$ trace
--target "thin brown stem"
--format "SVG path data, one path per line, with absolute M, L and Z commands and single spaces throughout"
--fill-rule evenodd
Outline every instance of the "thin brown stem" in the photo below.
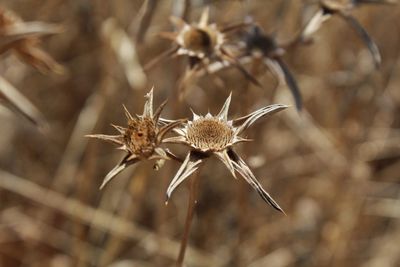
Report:
M 190 185 L 190 190 L 188 204 L 187 214 L 185 223 L 185 227 L 183 236 L 181 240 L 181 244 L 179 253 L 176 264 L 176 267 L 182 267 L 183 265 L 186 249 L 192 223 L 194 214 L 194 209 L 196 205 L 197 202 L 196 197 L 197 199 L 197 190 L 198 184 L 199 172 L 197 172 L 191 180 Z

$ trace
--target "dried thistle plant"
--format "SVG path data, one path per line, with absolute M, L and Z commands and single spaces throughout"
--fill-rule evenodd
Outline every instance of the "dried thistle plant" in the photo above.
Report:
M 157 160 L 153 168 L 158 169 L 163 165 L 164 161 L 172 158 L 176 159 L 173 154 L 166 149 L 159 147 L 164 141 L 165 135 L 173 128 L 181 124 L 184 120 L 178 120 L 172 121 L 161 127 L 159 125 L 160 115 L 166 103 L 165 100 L 153 114 L 153 90 L 152 88 L 146 96 L 143 114 L 133 117 L 124 105 L 125 114 L 127 118 L 128 124 L 127 128 L 121 127 L 122 126 L 111 125 L 120 133 L 117 135 L 104 135 L 102 134 L 86 135 L 88 137 L 95 138 L 113 143 L 119 146 L 118 149 L 125 151 L 127 154 L 123 158 L 105 177 L 99 189 L 101 189 L 112 179 L 126 168 L 131 165 L 143 160 Z
M 188 146 L 190 150 L 180 168 L 171 182 L 167 190 L 167 202 L 173 191 L 187 178 L 198 169 L 200 164 L 207 158 L 213 155 L 220 159 L 236 179 L 236 172 L 240 174 L 259 194 L 266 202 L 279 211 L 284 212 L 274 199 L 265 191 L 243 159 L 233 150 L 233 146 L 238 143 L 251 141 L 240 136 L 244 131 L 259 119 L 265 116 L 287 108 L 287 105 L 275 104 L 261 108 L 246 116 L 233 120 L 228 120 L 228 112 L 231 99 L 231 94 L 226 101 L 218 115 L 214 116 L 209 113 L 204 116 L 197 115 L 193 111 L 193 120 L 184 124 L 182 128 L 173 129 L 179 135 L 167 138 L 163 142 L 168 143 L 182 144 Z
M 217 62 L 221 63 L 225 66 L 232 66 L 236 68 L 249 80 L 257 86 L 261 87 L 260 83 L 254 78 L 224 46 L 227 42 L 227 33 L 241 28 L 248 25 L 244 23 L 233 25 L 221 29 L 214 23 L 209 23 L 209 8 L 205 8 L 202 13 L 199 22 L 194 24 L 190 24 L 177 17 L 171 17 L 171 21 L 177 30 L 173 32 L 166 32 L 160 33 L 160 35 L 174 42 L 174 46 L 148 63 L 144 69 L 149 69 L 161 60 L 170 56 L 188 56 L 189 64 L 181 83 L 180 88 L 184 89 L 186 83 L 194 77 L 203 75 L 208 72 L 208 68 L 211 63 Z
M 304 43 L 312 41 L 312 35 L 321 28 L 322 24 L 334 15 L 337 15 L 344 19 L 357 33 L 366 45 L 368 48 L 371 54 L 376 68 L 379 68 L 381 61 L 381 56 L 378 47 L 369 35 L 356 18 L 351 15 L 350 11 L 360 5 L 367 4 L 394 4 L 398 2 L 395 0 L 319 0 L 319 5 L 320 7 L 318 11 L 305 26 L 296 42 L 302 42 Z
M 40 42 L 39 36 L 58 33 L 62 30 L 60 26 L 39 22 L 24 22 L 18 15 L 11 11 L 0 6 L 0 55 L 10 50 L 17 55 L 19 59 L 30 65 L 44 73 L 52 72 L 60 74 L 64 72 L 64 67 L 58 63 L 46 52 L 40 48 Z

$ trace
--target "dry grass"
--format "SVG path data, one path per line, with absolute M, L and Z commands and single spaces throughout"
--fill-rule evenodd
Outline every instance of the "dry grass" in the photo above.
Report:
M 238 145 L 239 153 L 248 163 L 261 183 L 287 213 L 283 216 L 265 204 L 242 179 L 235 180 L 223 164 L 215 160 L 209 160 L 198 177 L 199 189 L 185 263 L 192 267 L 283 266 L 398 266 L 400 262 L 400 212 L 399 207 L 400 183 L 400 90 L 400 6 L 361 6 L 352 12 L 379 47 L 383 62 L 377 71 L 367 47 L 341 17 L 333 17 L 317 32 L 313 44 L 293 46 L 282 56 L 296 79 L 303 97 L 303 112 L 297 112 L 289 90 L 260 63 L 247 64 L 246 69 L 259 81 L 263 88 L 256 87 L 234 67 L 199 77 L 189 83 L 183 101 L 178 101 L 178 88 L 187 66 L 184 58 L 169 58 L 147 71 L 141 67 L 171 47 L 171 43 L 159 37 L 157 33 L 172 31 L 168 18 L 172 14 L 197 22 L 206 2 L 210 4 L 210 20 L 225 26 L 241 22 L 248 14 L 269 34 L 275 32 L 276 42 L 285 43 L 291 40 L 313 13 L 312 1 L 261 0 L 233 1 L 150 1 L 118 1 L 4 0 L 1 5 L 14 11 L 26 21 L 38 21 L 62 25 L 63 33 L 41 37 L 43 50 L 66 68 L 63 74 L 52 73 L 45 75 L 19 61 L 15 54 L 5 53 L 0 56 L 0 76 L 32 103 L 27 110 L 49 126 L 41 132 L 21 116 L 0 108 L 0 266 L 37 266 L 44 267 L 95 266 L 126 267 L 174 266 L 185 223 L 190 183 L 186 183 L 175 191 L 168 205 L 164 205 L 166 188 L 181 164 L 169 160 L 158 172 L 152 170 L 153 162 L 144 162 L 129 168 L 102 191 L 98 190 L 103 178 L 123 155 L 111 145 L 89 140 L 84 135 L 96 133 L 114 134 L 109 124 L 125 125 L 122 103 L 133 111 L 142 111 L 145 93 L 154 85 L 154 103 L 169 99 L 162 117 L 178 119 L 191 116 L 189 106 L 199 114 L 217 113 L 232 90 L 230 117 L 235 118 L 272 103 L 288 104 L 292 107 L 255 125 L 246 133 L 254 142 Z M 171 146 L 171 150 L 183 159 L 187 152 L 182 146 Z

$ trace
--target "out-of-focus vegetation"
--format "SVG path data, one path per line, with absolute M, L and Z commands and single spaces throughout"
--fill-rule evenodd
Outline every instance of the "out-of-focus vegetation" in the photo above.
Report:
M 105 175 L 124 156 L 111 145 L 88 139 L 84 135 L 95 133 L 116 134 L 110 124 L 126 125 L 122 103 L 133 113 L 142 113 L 144 95 L 153 86 L 156 106 L 168 97 L 163 118 L 191 118 L 190 107 L 197 113 L 217 113 L 232 90 L 231 116 L 239 117 L 270 103 L 291 104 L 291 108 L 262 120 L 246 133 L 254 141 L 237 147 L 263 185 L 286 212 L 285 217 L 266 205 L 245 181 L 234 179 L 222 163 L 209 158 L 203 167 L 199 178 L 198 199 L 185 262 L 186 266 L 200 267 L 247 266 L 251 267 L 318 266 L 360 266 L 365 267 L 400 266 L 400 131 L 400 5 L 362 5 L 351 11 L 379 47 L 382 57 L 382 65 L 377 70 L 366 46 L 342 18 L 334 16 L 315 34 L 312 43 L 290 47 L 282 57 L 295 77 L 303 97 L 303 111 L 297 112 L 289 90 L 262 64 L 246 64 L 246 69 L 256 77 L 263 88 L 256 87 L 234 67 L 194 79 L 187 86 L 185 96 L 180 102 L 178 89 L 186 70 L 186 58 L 176 57 L 161 61 L 148 71 L 141 67 L 172 46 L 170 41 L 160 38 L 159 33 L 171 31 L 170 15 L 184 16 L 186 21 L 197 22 L 205 5 L 210 6 L 210 21 L 223 25 L 239 23 L 250 17 L 281 44 L 291 40 L 316 11 L 315 1 L 268 0 L 228 1 L 175 0 L 155 1 L 124 0 L 114 1 L 84 0 L 2 0 L 1 6 L 13 11 L 25 21 L 38 21 L 62 25 L 63 32 L 53 35 L 40 37 L 42 48 L 66 69 L 62 72 L 44 74 L 25 64 L 11 51 L 0 56 L 0 76 L 14 86 L 42 114 L 48 127 L 39 130 L 22 116 L 0 105 L 0 266 L 68 267 L 73 266 L 158 266 L 173 266 L 177 256 L 185 222 L 188 197 L 187 182 L 177 189 L 167 206 L 164 202 L 166 188 L 181 164 L 169 160 L 158 172 L 152 169 L 152 162 L 142 162 L 128 168 L 100 192 L 99 187 Z M 174 145 L 170 149 L 182 158 L 187 152 L 182 146 Z

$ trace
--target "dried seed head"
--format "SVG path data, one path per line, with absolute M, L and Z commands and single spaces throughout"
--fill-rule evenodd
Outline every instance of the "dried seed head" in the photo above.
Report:
M 192 146 L 201 150 L 202 151 L 220 151 L 224 149 L 229 146 L 232 142 L 234 136 L 234 132 L 232 128 L 226 122 L 222 121 L 217 118 L 211 117 L 213 118 L 201 118 L 195 121 L 188 126 L 187 131 L 186 137 L 188 141 Z
M 146 158 L 150 157 L 153 153 L 156 147 L 156 137 L 157 135 L 156 130 L 156 126 L 153 120 L 149 118 L 141 118 L 128 121 L 128 127 L 125 131 L 123 137 L 125 145 L 130 152 L 139 156 Z
M 167 190 L 167 202 L 174 190 L 186 179 L 197 170 L 204 160 L 212 155 L 216 156 L 228 169 L 235 178 L 238 173 L 257 191 L 264 201 L 268 203 L 276 209 L 282 212 L 283 211 L 274 199 L 265 191 L 243 159 L 233 150 L 233 146 L 237 143 L 249 140 L 238 136 L 245 130 L 258 120 L 266 115 L 274 113 L 287 107 L 288 106 L 277 104 L 264 107 L 236 120 L 228 120 L 228 112 L 231 99 L 231 94 L 226 100 L 218 115 L 214 116 L 208 113 L 205 117 L 193 113 L 193 120 L 186 123 L 183 128 L 174 130 L 179 135 L 164 139 L 164 143 L 172 143 L 188 145 L 191 148 L 181 166 L 172 180 Z
M 153 113 L 153 89 L 151 89 L 149 93 L 145 95 L 146 101 L 144 107 L 143 115 L 132 116 L 126 107 L 123 106 L 128 123 L 127 127 L 112 125 L 119 133 L 118 135 L 107 135 L 101 134 L 87 135 L 87 137 L 95 138 L 113 143 L 119 146 L 118 148 L 127 152 L 126 156 L 106 175 L 100 188 L 102 188 L 112 179 L 126 168 L 131 165 L 143 160 L 157 160 L 153 168 L 158 169 L 163 165 L 164 161 L 175 157 L 172 153 L 160 146 L 164 139 L 165 134 L 180 124 L 185 120 L 170 120 L 166 121 L 160 118 L 160 115 L 167 101 L 164 101 Z M 160 120 L 165 121 L 160 124 Z

